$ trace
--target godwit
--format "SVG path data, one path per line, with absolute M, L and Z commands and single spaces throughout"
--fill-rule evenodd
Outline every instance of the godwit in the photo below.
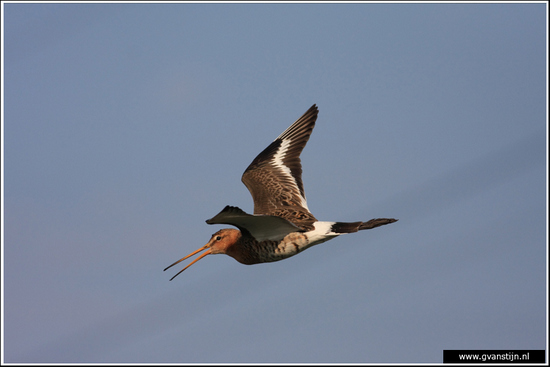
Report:
M 207 244 L 164 269 L 165 270 L 202 251 L 207 250 L 170 279 L 171 280 L 197 261 L 210 254 L 227 254 L 243 264 L 254 264 L 281 260 L 292 256 L 312 246 L 329 240 L 340 235 L 373 228 L 395 222 L 394 218 L 378 218 L 363 222 L 339 222 L 319 221 L 309 212 L 301 176 L 302 170 L 299 156 L 311 136 L 319 110 L 315 104 L 287 129 L 253 160 L 242 176 L 242 180 L 252 195 L 254 203 L 254 215 L 247 214 L 237 207 L 227 206 L 214 217 L 206 221 L 207 224 L 226 224 L 235 226 L 239 229 L 222 229 L 214 233 Z

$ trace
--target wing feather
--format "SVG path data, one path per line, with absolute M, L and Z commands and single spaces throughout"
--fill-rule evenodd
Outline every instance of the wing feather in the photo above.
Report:
M 242 232 L 243 229 L 247 231 L 258 241 L 270 240 L 277 241 L 283 239 L 288 233 L 303 231 L 292 223 L 281 217 L 266 215 L 251 215 L 236 207 L 230 206 L 226 206 L 222 211 L 212 218 L 206 221 L 207 224 L 225 224 L 237 226 Z
M 312 227 L 312 223 L 316 221 L 315 217 L 309 212 L 302 180 L 302 171 L 300 155 L 310 137 L 318 114 L 318 107 L 314 104 L 309 110 L 296 121 L 255 158 L 245 171 L 242 177 L 243 182 L 249 190 L 253 198 L 255 215 L 268 215 L 281 217 L 304 229 Z

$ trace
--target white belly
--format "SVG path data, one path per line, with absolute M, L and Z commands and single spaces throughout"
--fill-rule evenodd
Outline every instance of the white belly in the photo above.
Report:
M 275 261 L 292 256 L 310 247 L 327 241 L 339 235 L 340 234 L 331 232 L 331 227 L 334 222 L 314 222 L 315 229 L 311 231 L 303 233 L 297 232 L 291 233 L 283 238 L 275 250 L 275 256 L 277 259 Z

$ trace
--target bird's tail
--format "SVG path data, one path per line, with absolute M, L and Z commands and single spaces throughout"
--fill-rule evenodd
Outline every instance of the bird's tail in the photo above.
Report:
M 396 222 L 398 219 L 390 218 L 376 218 L 370 220 L 366 222 L 335 222 L 331 228 L 331 232 L 340 234 L 358 232 L 356 231 L 375 228 L 384 225 Z
M 398 219 L 390 218 L 376 218 L 370 220 L 366 222 L 361 222 L 363 223 L 359 226 L 358 230 L 362 230 L 375 228 L 384 225 L 396 222 L 397 220 Z

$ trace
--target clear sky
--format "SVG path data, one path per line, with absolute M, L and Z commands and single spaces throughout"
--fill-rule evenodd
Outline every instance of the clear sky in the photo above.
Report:
M 56 4 L 4 3 L 4 289 L 4 362 L 442 362 L 443 349 L 546 349 L 547 274 L 546 3 L 496 4 Z M 315 102 L 320 111 L 316 127 L 302 155 L 304 185 L 310 210 L 319 220 L 354 221 L 382 217 L 399 218 L 396 224 L 339 237 L 281 262 L 244 266 L 228 256 L 207 256 L 170 282 L 180 266 L 163 273 L 164 267 L 205 244 L 220 227 L 204 223 L 228 204 L 253 212 L 252 200 L 240 177 L 253 158 Z

